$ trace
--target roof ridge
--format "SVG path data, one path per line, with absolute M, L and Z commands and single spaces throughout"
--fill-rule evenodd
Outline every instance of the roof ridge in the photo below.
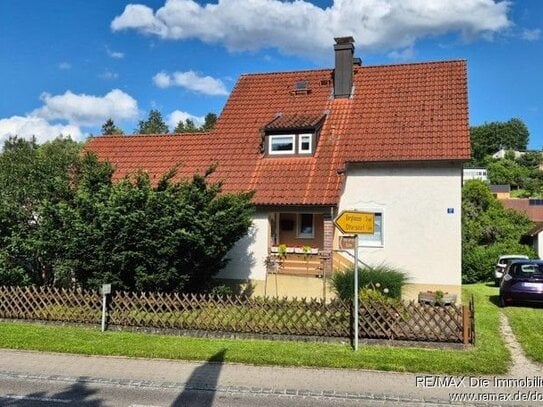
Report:
M 208 131 L 204 132 L 197 132 L 175 133 L 165 133 L 157 134 L 159 133 L 145 134 L 136 133 L 128 134 L 101 135 L 91 135 L 87 140 L 94 139 L 101 139 L 105 138 L 109 139 L 120 138 L 127 138 L 132 137 L 136 138 L 151 137 L 177 137 L 200 136 L 207 136 L 213 134 L 213 131 Z
M 358 69 L 365 69 L 363 68 L 373 69 L 385 67 L 402 67 L 406 66 L 427 65 L 441 65 L 455 63 L 466 63 L 468 59 L 454 59 L 450 60 L 445 60 L 425 61 L 413 62 L 393 63 L 377 65 L 363 65 L 355 68 Z
M 309 69 L 297 70 L 279 71 L 269 72 L 249 73 L 241 74 L 240 77 L 253 76 L 264 76 L 281 75 L 288 74 L 307 73 L 320 72 L 333 71 L 333 68 L 322 68 L 318 69 Z
M 453 59 L 449 60 L 443 60 L 423 61 L 413 62 L 393 63 L 373 65 L 365 65 L 354 67 L 358 70 L 369 69 L 374 69 L 392 67 L 419 66 L 417 65 L 441 65 L 455 63 L 466 63 L 468 59 Z M 335 68 L 320 68 L 318 69 L 312 69 L 292 70 L 268 72 L 248 73 L 241 74 L 240 77 L 257 76 L 271 76 L 289 74 L 296 74 L 325 72 L 329 71 L 332 72 Z

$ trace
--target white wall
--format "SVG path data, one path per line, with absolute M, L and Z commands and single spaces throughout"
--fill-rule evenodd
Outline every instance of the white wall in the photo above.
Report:
M 265 280 L 266 271 L 265 260 L 268 255 L 269 225 L 268 216 L 268 212 L 257 211 L 253 218 L 253 224 L 247 236 L 238 241 L 226 257 L 230 259 L 229 265 L 221 272 L 217 276 L 217 278 Z
M 403 269 L 409 273 L 411 284 L 439 284 L 461 285 L 461 181 L 462 169 L 460 164 L 426 164 L 394 166 L 378 165 L 373 166 L 351 165 L 347 168 L 344 190 L 340 200 L 339 210 L 383 211 L 383 247 L 364 247 L 359 250 L 360 259 L 366 263 L 373 264 L 386 263 Z
M 536 251 L 539 258 L 543 258 L 543 232 L 539 232 L 534 238 L 533 244 L 535 251 Z

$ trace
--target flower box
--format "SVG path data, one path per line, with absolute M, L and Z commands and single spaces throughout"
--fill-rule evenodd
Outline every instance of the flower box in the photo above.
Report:
M 424 292 L 420 291 L 418 297 L 418 302 L 422 304 L 443 305 L 452 305 L 456 303 L 457 298 L 457 294 L 450 294 L 446 292 L 445 293 L 437 291 L 428 291 Z

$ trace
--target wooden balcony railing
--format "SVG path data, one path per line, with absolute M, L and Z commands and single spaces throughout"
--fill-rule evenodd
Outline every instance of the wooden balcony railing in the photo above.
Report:
M 312 277 L 323 277 L 324 271 L 323 262 L 319 254 L 305 254 L 287 253 L 285 256 L 271 255 L 272 259 L 268 267 L 268 272 L 274 274 L 292 275 Z

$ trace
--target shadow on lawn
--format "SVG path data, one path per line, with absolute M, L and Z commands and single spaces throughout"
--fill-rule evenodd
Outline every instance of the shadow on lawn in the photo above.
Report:
M 203 365 L 194 370 L 186 383 L 183 392 L 173 401 L 172 406 L 193 406 L 212 407 L 215 396 L 218 381 L 224 360 L 226 349 L 223 349 L 214 355 Z

